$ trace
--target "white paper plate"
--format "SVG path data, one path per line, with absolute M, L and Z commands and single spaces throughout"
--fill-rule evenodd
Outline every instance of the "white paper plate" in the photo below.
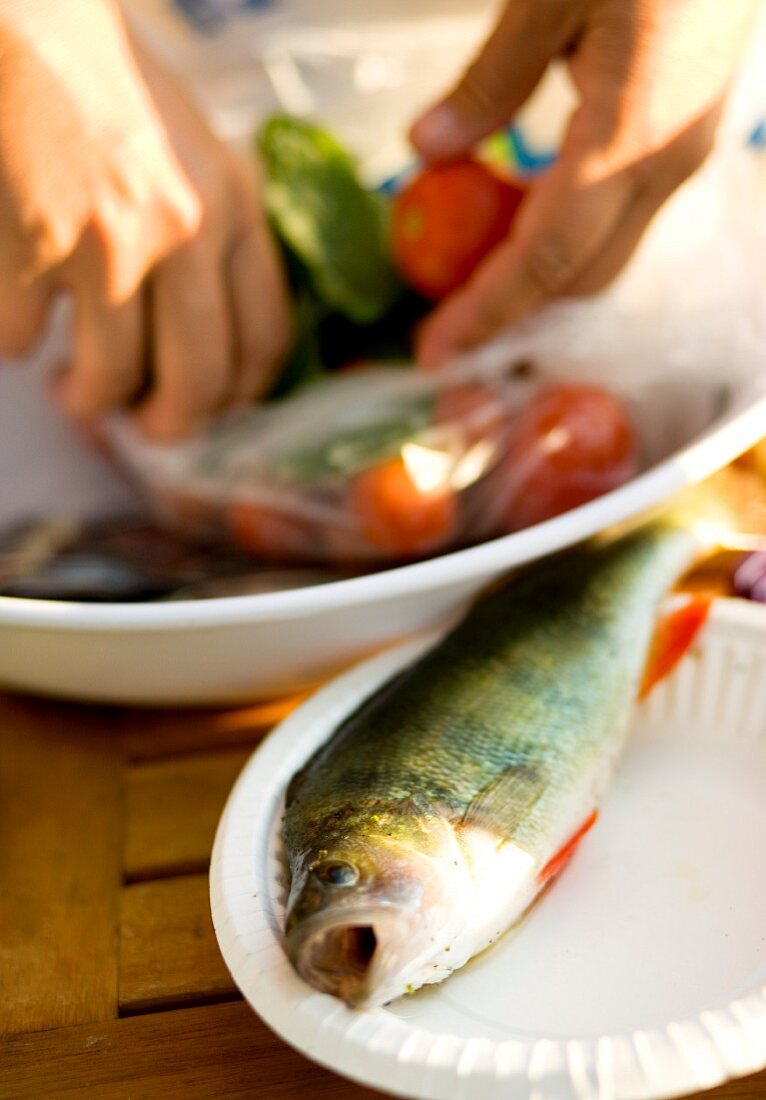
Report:
M 284 788 L 291 774 L 365 696 L 430 643 L 409 643 L 356 667 L 320 691 L 272 733 L 247 765 L 233 790 L 218 829 L 211 870 L 211 901 L 215 929 L 224 958 L 243 994 L 267 1024 L 305 1055 L 349 1077 L 397 1095 L 435 1100 L 622 1100 L 683 1095 L 766 1066 L 766 865 L 760 846 L 766 831 L 766 611 L 738 601 L 719 601 L 698 647 L 640 710 L 627 754 L 594 829 L 566 872 L 519 929 L 442 984 L 374 1011 L 352 1011 L 330 996 L 314 992 L 295 975 L 281 947 L 283 913 L 278 834 Z

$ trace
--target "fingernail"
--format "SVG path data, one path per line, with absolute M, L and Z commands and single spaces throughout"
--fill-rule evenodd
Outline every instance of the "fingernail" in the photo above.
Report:
M 411 140 L 420 153 L 428 158 L 438 158 L 452 155 L 462 150 L 464 139 L 460 119 L 451 107 L 445 102 L 433 108 L 416 122 L 411 131 Z

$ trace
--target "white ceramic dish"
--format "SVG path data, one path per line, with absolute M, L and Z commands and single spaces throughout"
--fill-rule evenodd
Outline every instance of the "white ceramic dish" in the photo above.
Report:
M 91 701 L 165 705 L 237 702 L 290 691 L 321 681 L 363 655 L 404 637 L 440 625 L 454 615 L 477 590 L 508 569 L 584 539 L 611 524 L 637 515 L 728 462 L 765 434 L 766 397 L 742 391 L 722 418 L 690 445 L 619 490 L 549 522 L 442 558 L 381 573 L 299 590 L 207 600 L 125 605 L 95 605 L 0 598 L 0 683 L 2 687 Z M 8 479 L 0 488 L 0 523 L 24 511 L 104 510 L 126 504 L 127 490 L 91 460 L 46 403 L 34 404 L 34 389 L 42 384 L 34 371 L 0 378 L 9 401 L 0 403 L 0 457 L 4 471 L 19 470 L 20 485 Z
M 766 678 L 766 610 L 737 601 L 719 601 L 696 649 L 639 711 L 628 751 L 602 808 L 600 820 L 564 874 L 520 929 L 442 984 L 374 1011 L 353 1011 L 327 995 L 312 992 L 294 973 L 280 945 L 283 908 L 278 832 L 285 786 L 292 773 L 366 695 L 424 648 L 414 641 L 362 664 L 324 688 L 275 730 L 255 753 L 234 788 L 219 826 L 211 869 L 211 901 L 214 924 L 224 958 L 242 992 L 266 1023 L 301 1052 L 338 1072 L 389 1093 L 432 1100 L 647 1100 L 689 1093 L 766 1066 L 766 866 L 752 840 L 766 830 Z
M 0 598 L 0 687 L 92 701 L 166 705 L 238 702 L 291 690 L 322 680 L 365 653 L 448 620 L 481 587 L 509 568 L 580 540 L 609 525 L 637 515 L 730 461 L 766 433 L 766 382 L 763 378 L 763 349 L 766 345 L 762 233 L 766 228 L 766 179 L 761 152 L 742 145 L 761 109 L 766 30 L 722 135 L 722 156 L 682 189 L 654 223 L 627 273 L 603 299 L 543 321 L 520 337 L 512 354 L 528 354 L 577 378 L 589 373 L 634 395 L 648 379 L 655 392 L 641 425 L 652 436 L 650 470 L 624 488 L 546 524 L 436 560 L 321 587 L 195 602 L 95 606 Z M 131 499 L 126 487 L 86 450 L 46 397 L 47 373 L 70 354 L 65 329 L 55 325 L 33 362 L 19 369 L 0 364 L 0 527 L 22 515 L 116 511 Z M 367 7 L 386 17 L 377 29 L 363 28 L 363 41 L 375 63 L 365 65 L 363 56 L 337 61 L 337 84 L 326 75 L 334 69 L 326 57 L 317 109 L 332 124 L 339 106 L 346 122 L 351 98 L 367 132 L 402 130 L 414 106 L 408 95 L 391 92 L 420 74 L 416 55 L 402 68 L 398 42 L 412 31 L 399 0 L 376 0 Z M 555 80 L 541 89 L 530 111 L 530 135 L 549 147 L 555 130 L 554 117 L 567 99 Z M 442 78 L 432 67 L 431 21 L 445 5 L 429 0 L 410 0 L 407 18 L 422 15 L 419 40 L 428 54 L 428 89 L 419 86 L 419 95 L 433 94 Z M 304 0 L 333 25 L 359 7 L 342 0 L 330 8 Z M 489 10 L 472 0 L 451 0 L 448 9 L 487 19 Z M 707 413 L 700 414 L 698 375 L 706 379 L 712 396 Z M 338 47 L 334 30 L 327 41 L 312 32 L 316 49 L 324 42 L 332 59 Z M 449 50 L 444 52 L 444 84 L 459 63 Z M 462 44 L 467 50 L 480 29 L 478 23 Z M 232 59 L 215 54 L 225 74 Z M 356 95 L 348 94 L 349 73 L 354 76 Z M 716 392 L 726 387 L 726 398 L 716 405 Z M 370 87 L 371 72 L 384 81 Z
M 744 393 L 727 414 L 694 443 L 614 493 L 539 526 L 428 562 L 307 589 L 200 601 L 103 606 L 0 598 L 0 686 L 83 700 L 140 704 L 200 704 L 241 701 L 291 691 L 320 681 L 363 655 L 403 637 L 441 625 L 455 614 L 476 591 L 509 568 L 584 539 L 611 524 L 633 517 L 729 461 L 758 439 L 766 427 L 766 398 Z M 58 470 L 59 486 L 47 470 L 41 475 L 40 510 L 95 503 L 100 510 L 125 497 L 125 489 L 107 479 L 104 470 L 71 460 L 72 471 Z M 43 457 L 33 452 L 34 432 L 2 432 L 4 419 L 11 425 L 13 405 L 0 408 L 0 456 L 10 455 L 5 469 L 34 470 Z M 9 486 L 0 496 L 0 521 L 20 508 Z M 59 424 L 61 454 L 77 446 Z M 33 376 L 13 379 L 17 386 L 35 384 Z M 17 403 L 32 421 L 31 403 L 26 410 L 17 394 Z M 50 460 L 52 433 L 48 430 L 46 458 Z M 34 490 L 34 475 L 26 483 Z

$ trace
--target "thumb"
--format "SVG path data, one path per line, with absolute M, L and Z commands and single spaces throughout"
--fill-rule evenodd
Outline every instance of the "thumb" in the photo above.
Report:
M 556 0 L 508 0 L 499 21 L 475 59 L 450 93 L 418 119 L 411 129 L 410 138 L 417 151 L 427 161 L 447 159 L 466 153 L 480 140 L 508 121 L 529 96 L 543 75 L 550 60 L 562 51 L 577 31 L 580 3 L 563 4 Z

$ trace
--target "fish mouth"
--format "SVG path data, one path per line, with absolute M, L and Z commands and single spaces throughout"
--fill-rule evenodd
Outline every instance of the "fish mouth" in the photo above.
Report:
M 319 916 L 292 928 L 287 935 L 288 954 L 300 975 L 315 989 L 337 997 L 353 1008 L 385 1003 L 402 990 L 391 990 L 387 980 L 395 969 L 398 954 L 397 943 L 407 943 L 410 922 L 404 913 L 371 911 L 350 914 L 341 919 Z

